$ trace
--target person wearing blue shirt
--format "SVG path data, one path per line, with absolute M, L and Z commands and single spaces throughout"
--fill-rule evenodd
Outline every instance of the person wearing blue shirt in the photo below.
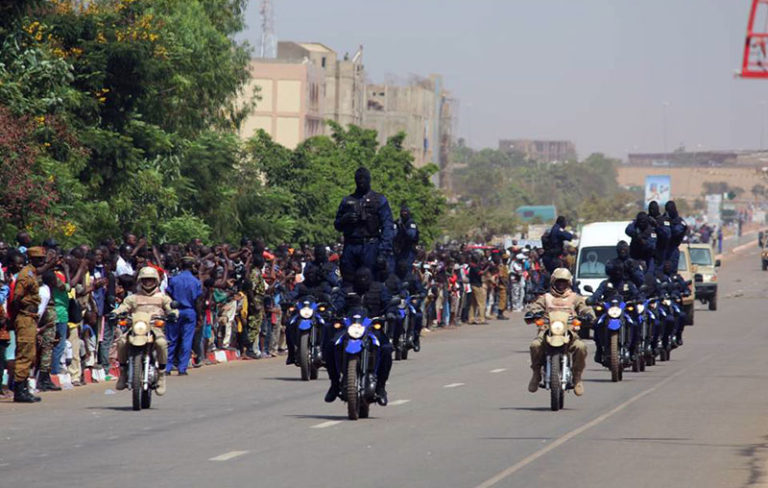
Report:
M 368 169 L 360 166 L 355 173 L 356 192 L 343 198 L 339 206 L 334 223 L 335 229 L 344 234 L 344 245 L 340 264 L 342 277 L 345 284 L 350 284 L 353 280 L 356 270 L 362 267 L 373 269 L 377 258 L 381 253 L 387 260 L 391 271 L 394 267 L 393 242 L 395 227 L 390 206 L 385 196 L 371 190 L 371 177 Z
M 178 357 L 178 367 L 179 375 L 186 375 L 191 353 L 192 345 L 196 324 L 199 305 L 198 300 L 202 294 L 202 286 L 200 281 L 192 272 L 194 265 L 194 258 L 184 257 L 181 266 L 182 271 L 177 275 L 171 278 L 166 291 L 174 301 L 178 302 L 178 320 L 166 323 L 166 335 L 168 342 L 168 356 L 169 360 L 166 367 L 166 374 L 170 374 L 176 353 Z
M 545 254 L 541 259 L 548 273 L 552 273 L 560 264 L 558 261 L 564 250 L 564 242 L 575 239 L 576 235 L 565 230 L 566 224 L 566 220 L 564 216 L 558 216 L 547 237 L 548 243 Z

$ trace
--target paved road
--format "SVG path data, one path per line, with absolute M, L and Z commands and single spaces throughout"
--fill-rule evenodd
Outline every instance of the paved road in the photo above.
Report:
M 168 392 L 150 411 L 130 412 L 128 392 L 106 395 L 107 384 L 48 394 L 40 405 L 0 404 L 0 486 L 62 487 L 184 486 L 359 487 L 544 487 L 647 486 L 720 487 L 758 486 L 768 480 L 768 364 L 765 296 L 768 288 L 768 274 L 761 273 L 755 249 L 726 262 L 721 274 L 720 312 L 697 311 L 696 326 L 686 331 L 686 346 L 673 352 L 671 361 L 639 374 L 628 373 L 621 384 L 610 384 L 608 371 L 588 364 L 585 397 L 566 396 L 566 410 L 555 413 L 548 410 L 548 392 L 529 394 L 526 389 L 529 376 L 527 346 L 534 332 L 516 320 L 434 333 L 425 340 L 424 350 L 405 363 L 396 363 L 390 387 L 390 407 L 372 407 L 370 420 L 346 421 L 344 403 L 323 404 L 327 381 L 297 382 L 298 370 L 276 361 L 242 362 L 192 371 L 189 377 L 171 377 Z

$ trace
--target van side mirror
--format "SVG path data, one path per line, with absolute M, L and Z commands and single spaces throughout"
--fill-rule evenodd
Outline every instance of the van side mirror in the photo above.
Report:
M 590 285 L 585 285 L 584 288 L 585 291 L 590 293 L 594 293 L 594 290 L 592 286 Z
M 720 267 L 721 265 L 721 261 L 720 259 L 716 259 L 715 263 L 715 267 Z

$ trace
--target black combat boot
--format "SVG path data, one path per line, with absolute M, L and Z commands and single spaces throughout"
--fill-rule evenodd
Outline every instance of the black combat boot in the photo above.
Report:
M 329 389 L 324 398 L 325 402 L 330 403 L 334 402 L 339 395 L 339 386 L 337 383 L 333 382 L 332 383 Z
M 39 375 L 38 388 L 39 391 L 60 391 L 62 388 L 51 381 L 50 373 L 45 373 L 41 372 Z
M 14 388 L 14 402 L 25 403 L 34 403 L 41 400 L 37 397 L 36 397 L 30 393 L 27 387 L 26 380 L 25 381 L 17 382 Z
M 385 388 L 385 384 L 379 384 L 376 389 L 377 403 L 381 406 L 386 406 L 388 403 L 387 392 Z

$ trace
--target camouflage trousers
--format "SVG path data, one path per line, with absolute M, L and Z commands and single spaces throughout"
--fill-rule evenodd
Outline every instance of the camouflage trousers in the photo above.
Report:
M 264 318 L 264 309 L 261 307 L 252 307 L 248 317 L 248 336 L 249 344 L 258 346 L 258 342 L 260 331 Z
M 53 351 L 56 340 L 56 314 L 55 309 L 46 309 L 42 325 L 43 329 L 39 336 L 40 347 L 39 358 L 39 372 L 44 373 L 50 373 L 52 367 Z

